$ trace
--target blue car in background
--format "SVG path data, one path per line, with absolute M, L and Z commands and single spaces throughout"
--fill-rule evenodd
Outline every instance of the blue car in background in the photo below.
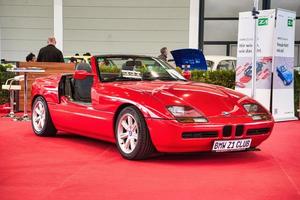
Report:
M 203 51 L 201 51 L 197 49 L 179 49 L 171 51 L 171 53 L 174 59 L 176 66 L 180 67 L 181 69 L 190 71 L 191 70 L 207 70 L 207 64 L 204 56 L 202 52 Z
M 293 76 L 292 72 L 288 70 L 286 66 L 282 65 L 283 66 L 278 66 L 276 69 L 277 73 L 279 77 L 283 82 L 284 85 L 286 86 L 290 85 L 293 81 Z

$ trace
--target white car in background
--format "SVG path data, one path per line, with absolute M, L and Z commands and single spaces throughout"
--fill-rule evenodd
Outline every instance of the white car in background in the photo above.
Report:
M 225 56 L 213 55 L 209 55 L 205 56 L 205 57 L 207 65 L 207 70 L 213 70 L 211 71 L 220 70 L 234 70 L 236 67 L 236 57 Z

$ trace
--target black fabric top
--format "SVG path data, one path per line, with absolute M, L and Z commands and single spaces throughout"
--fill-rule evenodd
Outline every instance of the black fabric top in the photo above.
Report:
M 47 45 L 47 46 L 40 49 L 37 59 L 37 62 L 64 62 L 63 56 L 62 52 L 53 45 L 49 44 L 51 45 Z

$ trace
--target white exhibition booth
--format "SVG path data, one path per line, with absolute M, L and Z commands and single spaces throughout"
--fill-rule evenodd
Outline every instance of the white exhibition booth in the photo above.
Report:
M 279 121 L 292 120 L 296 119 L 294 111 L 294 69 L 294 56 L 295 26 L 296 14 L 295 12 L 282 9 L 273 9 L 269 10 L 260 10 L 257 21 L 256 43 L 257 41 L 256 56 L 256 74 L 253 76 L 256 77 L 255 84 L 255 93 L 251 95 L 251 91 L 253 86 L 252 81 L 252 60 L 253 56 L 254 20 L 251 12 L 240 12 L 239 17 L 238 42 L 237 53 L 236 84 L 236 90 L 253 97 L 271 111 L 274 117 L 275 121 Z

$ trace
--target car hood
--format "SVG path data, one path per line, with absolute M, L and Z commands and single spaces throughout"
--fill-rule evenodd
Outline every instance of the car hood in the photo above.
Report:
M 199 111 L 201 113 L 208 117 L 224 115 L 224 112 L 230 113 L 231 117 L 233 115 L 239 116 L 247 114 L 238 102 L 242 98 L 246 96 L 244 95 L 229 89 L 219 86 L 201 83 L 178 81 L 172 81 L 168 82 L 160 81 L 153 81 L 149 82 L 143 81 L 144 82 L 130 83 L 121 83 L 117 86 L 127 89 L 145 93 L 154 97 L 164 105 L 188 105 Z

